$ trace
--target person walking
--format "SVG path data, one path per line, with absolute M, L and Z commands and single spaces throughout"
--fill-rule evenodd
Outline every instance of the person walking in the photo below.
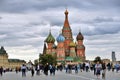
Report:
M 114 72 L 115 66 L 114 62 L 113 64 L 112 62 L 112 72 Z
M 88 72 L 90 67 L 90 66 L 89 62 L 86 62 L 85 64 L 86 72 Z
M 44 73 L 47 77 L 49 68 L 48 62 L 47 64 L 45 64 L 44 69 Z
M 31 74 L 32 78 L 34 75 L 35 69 L 34 71 L 34 66 L 32 66 L 31 69 Z
M 79 65 L 81 73 L 83 70 L 83 64 L 81 63 Z
M 54 63 L 52 68 L 53 72 L 53 75 L 55 75 L 56 67 Z
M 16 73 L 18 73 L 18 67 L 15 68 Z
M 111 63 L 108 63 L 107 66 L 109 72 L 111 69 Z
M 0 74 L 2 77 L 3 73 L 3 67 L 1 65 L 0 70 Z
M 40 66 L 39 63 L 36 67 L 36 75 L 40 75 Z
M 50 63 L 49 67 L 50 71 L 50 75 L 52 75 L 53 71 L 53 67 Z
M 99 79 L 100 78 L 101 70 L 102 67 L 100 63 L 99 64 L 99 60 L 95 66 L 97 79 Z
M 82 64 L 83 70 L 84 72 L 85 70 L 85 63 Z
M 69 73 L 72 73 L 72 65 L 70 64 L 68 64 L 68 67 Z
M 68 73 L 68 65 L 66 63 L 65 66 L 66 73 Z
M 25 65 L 23 64 L 21 68 L 22 72 L 22 77 L 25 77 L 26 75 L 26 69 L 27 69 Z
M 75 68 L 75 72 L 77 75 L 78 71 L 78 67 L 76 63 Z
M 93 69 L 94 75 L 96 75 L 96 71 L 95 64 L 96 66 L 95 62 L 93 65 Z
M 106 77 L 106 63 L 104 61 L 102 64 L 102 79 L 105 79 Z
M 120 68 L 120 64 L 116 63 L 115 66 L 115 67 L 117 74 Z

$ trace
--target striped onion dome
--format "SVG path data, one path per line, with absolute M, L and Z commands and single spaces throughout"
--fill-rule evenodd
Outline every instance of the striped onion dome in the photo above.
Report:
M 45 42 L 50 43 L 54 43 L 55 41 L 54 37 L 52 36 L 51 31 L 48 36 L 45 41 Z

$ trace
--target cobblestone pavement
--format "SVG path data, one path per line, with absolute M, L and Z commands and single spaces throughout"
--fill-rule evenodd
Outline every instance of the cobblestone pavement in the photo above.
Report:
M 62 71 L 56 71 L 56 75 L 54 76 L 52 75 L 51 77 L 50 75 L 46 76 L 42 73 L 40 74 L 42 75 L 36 76 L 38 75 L 34 75 L 34 77 L 31 77 L 31 76 L 30 72 L 25 73 L 27 74 L 26 77 L 22 77 L 21 74 L 21 72 L 17 73 L 17 74 L 14 72 L 7 72 L 4 74 L 2 75 L 4 76 L 0 76 L 0 80 L 103 80 L 101 78 L 99 79 L 96 78 L 96 76 L 94 76 L 93 72 L 80 72 L 77 74 L 76 75 L 74 71 L 73 70 L 71 74 L 66 74 L 65 71 L 60 72 Z M 119 73 L 109 71 L 109 73 L 107 70 L 106 75 L 106 79 L 104 80 L 120 80 L 120 72 L 117 72 Z

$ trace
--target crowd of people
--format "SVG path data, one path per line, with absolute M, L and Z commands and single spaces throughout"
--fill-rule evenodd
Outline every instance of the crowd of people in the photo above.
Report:
M 88 72 L 93 71 L 94 75 L 96 75 L 98 79 L 99 77 L 100 79 L 100 75 L 102 75 L 102 78 L 105 79 L 106 71 L 106 70 L 114 72 L 114 71 L 118 72 L 120 69 L 120 64 L 118 63 L 107 63 L 107 64 L 104 62 L 95 62 L 97 63 L 83 62 L 85 63 L 73 64 L 57 65 L 53 64 L 49 64 L 47 63 L 44 65 L 41 64 L 33 65 L 28 69 L 28 67 L 24 64 L 19 68 L 16 67 L 15 71 L 17 72 L 15 73 L 22 72 L 22 77 L 25 77 L 26 75 L 26 71 L 31 71 L 31 76 L 33 77 L 35 74 L 36 72 L 36 75 L 40 75 L 42 73 L 47 76 L 49 71 L 50 76 L 51 75 L 55 75 L 55 71 L 58 70 L 62 71 L 64 69 L 66 73 L 70 73 L 69 74 L 73 72 L 73 71 L 77 74 L 79 72 L 84 72 L 82 71 Z M 3 67 L 1 65 L 0 70 L 0 74 L 2 77 L 4 71 L 5 74 L 5 71 Z
M 50 64 L 46 63 L 45 65 L 40 64 L 34 65 L 32 65 L 30 69 L 31 73 L 32 78 L 33 77 L 36 71 L 36 75 L 41 75 L 39 74 L 44 73 L 47 77 L 48 73 L 49 70 L 50 74 L 51 75 L 55 75 L 56 67 L 54 64 Z M 21 67 L 22 75 L 23 77 L 27 75 L 26 74 L 27 67 L 25 67 L 24 63 Z
M 98 79 L 99 77 L 100 79 L 100 75 L 102 75 L 102 78 L 105 79 L 106 71 L 106 70 L 114 72 L 114 71 L 118 72 L 120 69 L 120 64 L 118 63 L 107 63 L 107 64 L 104 62 L 99 62 L 93 63 L 85 62 L 83 63 L 76 64 L 72 64 L 58 65 L 54 65 L 46 63 L 44 66 L 41 64 L 35 65 L 37 66 L 32 66 L 31 69 L 31 77 L 32 75 L 33 77 L 36 70 L 36 75 L 40 75 L 41 71 L 42 72 L 46 75 L 48 75 L 48 70 L 50 74 L 51 75 L 55 75 L 55 71 L 58 70 L 63 71 L 61 70 L 65 70 L 65 72 L 70 74 L 71 73 L 74 71 L 77 75 L 78 72 L 84 72 L 82 71 L 88 72 L 93 71 L 94 75 L 96 75 Z M 24 65 L 21 67 L 22 71 L 22 76 L 26 76 L 25 71 Z
M 101 62 L 97 61 L 99 62 L 93 63 L 86 62 L 75 65 L 67 64 L 65 66 L 66 73 L 71 73 L 74 68 L 76 74 L 77 72 L 78 74 L 78 70 L 82 71 L 81 72 L 85 71 L 88 72 L 93 71 L 94 75 L 96 75 L 98 79 L 99 77 L 100 79 L 100 75 L 102 75 L 102 78 L 105 79 L 106 71 L 106 70 L 114 72 L 114 71 L 118 72 L 120 69 L 120 64 L 118 63 L 108 63 L 106 64 L 105 62 Z

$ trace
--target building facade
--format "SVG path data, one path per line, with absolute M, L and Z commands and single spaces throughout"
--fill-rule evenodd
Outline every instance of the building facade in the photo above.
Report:
M 65 19 L 63 27 L 61 32 L 56 39 L 54 38 L 50 30 L 49 34 L 45 40 L 44 44 L 43 53 L 44 54 L 49 54 L 53 55 L 57 57 L 57 62 L 80 62 L 78 61 L 82 62 L 85 61 L 85 47 L 83 43 L 84 38 L 81 32 L 78 33 L 78 35 L 76 35 L 76 42 L 74 42 L 71 28 L 69 23 L 68 16 L 68 12 L 66 9 L 65 14 Z M 57 45 L 56 46 L 55 41 L 57 41 Z
M 21 65 L 27 63 L 23 60 L 17 59 L 8 59 L 8 55 L 6 51 L 3 46 L 0 48 L 0 66 L 4 67 L 5 68 L 12 68 L 21 67 Z

